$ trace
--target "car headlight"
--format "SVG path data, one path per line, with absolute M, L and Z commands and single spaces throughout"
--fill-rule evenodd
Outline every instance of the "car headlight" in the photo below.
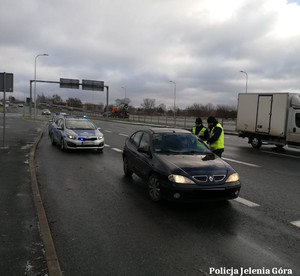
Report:
M 103 135 L 100 135 L 97 137 L 98 139 L 99 140 L 103 139 Z
M 170 175 L 169 174 L 168 179 L 171 181 L 175 183 L 186 184 L 195 184 L 195 182 L 188 178 L 184 176 L 180 175 Z
M 239 176 L 238 173 L 234 173 L 232 174 L 227 178 L 226 182 L 235 182 L 239 180 Z
M 67 138 L 75 140 L 76 138 L 76 136 L 74 135 L 69 135 L 68 133 Z

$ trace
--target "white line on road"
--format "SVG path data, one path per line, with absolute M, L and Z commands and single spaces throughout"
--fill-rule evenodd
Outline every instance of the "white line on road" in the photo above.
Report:
M 117 148 L 113 148 L 111 149 L 117 152 L 123 152 L 123 150 Z
M 110 147 L 111 146 L 107 144 L 103 145 L 106 147 Z
M 246 165 L 248 166 L 257 167 L 261 167 L 258 165 L 253 164 L 240 161 L 227 158 L 223 158 L 222 156 L 222 159 L 233 162 Z
M 108 133 L 112 133 L 114 131 L 108 130 L 103 130 Z
M 288 157 L 291 157 L 300 159 L 300 157 L 299 156 L 295 156 L 286 154 L 278 153 L 265 151 L 261 150 L 261 152 L 268 153 L 272 154 L 277 155 Z
M 242 198 L 240 197 L 239 197 L 235 199 L 234 200 L 249 207 L 256 207 L 260 206 L 260 205 L 250 201 Z
M 128 135 L 126 134 L 119 133 L 120 136 L 128 137 Z
M 291 222 L 291 224 L 300 228 L 300 220 L 296 221 Z

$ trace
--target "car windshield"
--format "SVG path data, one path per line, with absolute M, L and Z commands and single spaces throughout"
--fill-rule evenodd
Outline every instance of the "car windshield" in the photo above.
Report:
M 95 125 L 91 122 L 87 120 L 79 120 L 73 119 L 75 120 L 69 119 L 67 120 L 66 121 L 66 128 L 75 130 L 82 129 L 89 130 L 93 129 L 92 130 L 96 129 Z
M 159 133 L 154 135 L 153 142 L 153 148 L 156 153 L 167 154 L 208 154 L 211 152 L 204 143 L 196 136 L 192 134 L 188 133 Z

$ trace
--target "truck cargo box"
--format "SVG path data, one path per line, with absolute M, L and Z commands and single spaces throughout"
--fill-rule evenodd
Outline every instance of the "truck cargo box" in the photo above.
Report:
M 237 122 L 237 131 L 242 132 L 258 133 L 272 135 L 270 136 L 285 137 L 286 135 L 286 128 L 288 112 L 290 93 L 252 93 L 248 94 L 244 93 L 240 93 L 238 99 Z

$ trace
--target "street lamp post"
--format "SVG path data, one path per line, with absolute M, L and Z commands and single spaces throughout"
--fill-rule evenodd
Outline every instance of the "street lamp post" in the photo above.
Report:
M 50 56 L 47 54 L 38 54 L 35 58 L 34 74 L 34 120 L 36 120 L 36 66 L 37 58 L 40 56 Z
M 176 83 L 174 81 L 170 80 L 169 82 L 173 83 L 174 85 L 174 123 L 176 126 L 176 114 L 175 116 L 176 112 Z
M 243 71 L 240 71 L 240 72 L 245 74 L 246 76 L 246 94 L 247 92 L 247 86 L 248 80 L 248 76 L 247 72 Z
M 123 88 L 125 92 L 125 100 L 126 98 L 126 87 L 122 87 L 124 86 L 120 87 Z

